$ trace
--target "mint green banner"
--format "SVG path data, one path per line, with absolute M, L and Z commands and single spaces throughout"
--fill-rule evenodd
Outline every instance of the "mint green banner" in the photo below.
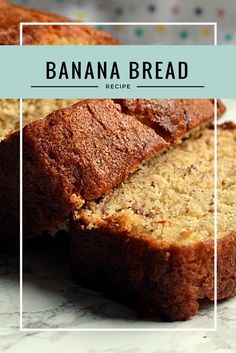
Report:
M 216 98 L 236 98 L 236 46 L 152 46 L 134 46 L 4 46 L 0 46 L 0 98 L 139 98 L 205 98 L 209 97 Z

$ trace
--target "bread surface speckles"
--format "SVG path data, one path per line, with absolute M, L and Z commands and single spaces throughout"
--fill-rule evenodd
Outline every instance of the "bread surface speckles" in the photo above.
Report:
M 152 238 L 170 243 L 176 242 L 184 244 L 212 239 L 214 232 L 214 130 L 209 129 L 189 140 L 185 141 L 170 151 L 159 156 L 154 157 L 141 166 L 139 170 L 119 187 L 112 191 L 97 203 L 88 204 L 87 209 L 83 211 L 82 216 L 86 219 L 87 227 L 91 229 L 107 223 L 117 223 L 129 231 L 149 234 Z M 236 153 L 233 130 L 223 130 L 219 129 L 219 149 L 218 154 L 219 162 L 219 203 L 218 207 L 219 217 L 219 235 L 223 235 L 228 231 L 236 230 L 236 220 L 235 216 L 236 210 L 236 161 L 234 157 Z

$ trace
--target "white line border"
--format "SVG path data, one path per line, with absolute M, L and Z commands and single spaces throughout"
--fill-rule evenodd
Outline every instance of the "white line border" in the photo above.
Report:
M 23 327 L 23 132 L 22 134 L 23 126 L 23 100 L 24 99 L 20 98 L 20 331 Z
M 217 45 L 217 22 L 20 22 L 20 46 L 24 45 L 23 44 L 23 26 L 28 25 L 28 26 L 49 25 L 66 25 L 75 26 L 80 25 L 99 26 L 136 26 L 140 25 L 141 26 L 153 26 L 160 25 L 181 26 L 179 25 L 186 26 L 213 26 L 214 28 L 214 45 Z
M 22 105 L 23 100 L 20 97 L 20 331 L 25 332 L 217 332 L 217 324 L 218 320 L 217 311 L 217 195 L 217 118 L 217 99 L 214 99 L 214 327 L 212 328 L 37 328 L 24 328 L 23 325 L 23 136 L 22 132 L 23 122 Z M 217 46 L 217 22 L 20 22 L 20 46 L 23 46 L 23 26 L 26 25 L 34 26 L 43 25 L 71 25 L 110 26 L 136 26 L 140 25 L 154 26 L 158 25 L 183 26 L 214 26 L 214 46 Z
M 217 211 L 218 201 L 218 177 L 217 173 L 218 169 L 218 129 L 217 108 L 217 99 L 214 99 L 214 326 L 216 333 L 218 328 L 218 324 L 217 291 L 217 242 L 218 222 L 218 218 L 217 220 L 218 215 Z

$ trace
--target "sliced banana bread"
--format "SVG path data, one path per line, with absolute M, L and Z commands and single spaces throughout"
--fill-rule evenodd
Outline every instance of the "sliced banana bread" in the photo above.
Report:
M 83 204 L 85 200 L 93 200 L 98 198 L 118 184 L 144 160 L 170 146 L 170 142 L 166 141 L 162 136 L 162 128 L 160 123 L 160 133 L 145 124 L 137 114 L 132 115 L 123 113 L 123 105 L 113 100 L 84 100 L 74 105 L 54 112 L 44 119 L 36 121 L 26 126 L 23 131 L 24 149 L 24 236 L 32 236 L 52 228 L 65 221 L 69 214 Z M 0 165 L 2 172 L 0 176 L 0 193 L 3 197 L 0 201 L 0 219 L 1 233 L 6 235 L 5 239 L 14 235 L 12 231 L 12 226 L 18 231 L 19 217 L 15 219 L 8 215 L 17 215 L 17 210 L 19 206 L 19 192 L 13 192 L 12 188 L 19 188 L 19 170 L 16 158 L 19 152 L 19 133 L 15 132 L 0 143 Z M 206 108 L 206 114 L 199 115 L 198 126 L 200 127 L 213 118 L 214 112 L 213 105 L 210 100 L 200 100 L 199 104 L 207 107 L 211 106 L 211 111 Z M 155 109 L 153 108 L 166 104 L 166 100 L 153 100 L 148 104 L 145 99 L 143 102 L 148 106 L 147 113 L 151 110 L 153 116 Z M 175 125 L 182 117 L 184 110 L 180 111 L 171 125 L 174 135 L 176 129 Z M 197 109 L 188 108 L 188 118 L 194 119 Z M 160 114 L 157 108 L 156 118 L 166 124 L 166 116 Z M 182 130 L 182 137 L 189 133 L 190 127 L 187 123 Z M 169 109 L 173 109 L 176 100 L 168 100 Z M 180 137 L 179 133 L 176 138 L 171 140 L 171 144 L 175 143 Z M 198 100 L 192 100 L 190 105 L 196 106 Z
M 197 312 L 200 299 L 207 298 L 213 300 L 214 243 L 214 131 L 209 128 L 167 152 L 152 158 L 118 187 L 96 202 L 87 202 L 86 207 L 76 213 L 72 225 L 72 250 L 73 276 L 79 283 L 104 292 L 119 300 L 135 305 L 143 315 L 159 315 L 169 320 L 181 320 L 189 318 Z M 219 128 L 218 137 L 218 286 L 218 300 L 236 295 L 236 132 L 236 127 L 228 124 Z

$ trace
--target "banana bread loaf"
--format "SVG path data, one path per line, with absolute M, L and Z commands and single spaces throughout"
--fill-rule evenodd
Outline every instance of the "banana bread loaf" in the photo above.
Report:
M 118 41 L 109 34 L 91 27 L 83 25 L 74 26 L 64 25 L 41 25 L 35 26 L 25 25 L 23 28 L 23 45 L 71 45 L 80 44 L 95 45 L 118 44 Z M 22 7 L 4 2 L 0 2 L 0 45 L 15 45 L 19 44 L 20 30 L 20 22 L 67 22 L 71 21 L 65 17 L 41 11 Z
M 143 315 L 160 315 L 167 320 L 181 320 L 189 318 L 197 312 L 200 299 L 207 298 L 213 301 L 214 254 L 214 130 L 208 129 L 177 146 L 173 149 L 148 161 L 135 173 L 118 187 L 96 202 L 88 202 L 83 209 L 74 214 L 71 242 L 73 276 L 77 282 L 103 292 L 119 300 L 136 306 Z M 236 127 L 228 124 L 219 128 L 218 139 L 218 300 L 236 295 L 236 160 Z
M 82 206 L 85 200 L 93 200 L 98 198 L 118 184 L 144 160 L 170 146 L 170 142 L 166 141 L 162 136 L 162 129 L 160 121 L 160 134 L 139 119 L 137 114 L 131 115 L 123 113 L 123 105 L 113 100 L 84 100 L 70 107 L 53 112 L 47 118 L 33 122 L 23 129 L 24 153 L 24 235 L 29 236 L 39 234 L 44 230 L 53 228 L 65 220 L 74 209 Z M 1 233 L 6 235 L 5 240 L 13 234 L 12 229 L 10 235 L 8 230 L 14 226 L 18 229 L 19 220 L 6 216 L 12 213 L 16 216 L 19 203 L 19 193 L 14 193 L 10 184 L 7 188 L 9 179 L 17 188 L 19 184 L 19 175 L 17 170 L 13 176 L 14 166 L 16 170 L 18 163 L 10 156 L 17 155 L 19 147 L 19 133 L 15 132 L 0 143 L 0 167 L 2 171 L 0 178 L 0 193 L 3 197 L 0 201 L 0 219 Z M 214 117 L 213 103 L 209 100 L 201 100 L 199 104 L 206 106 L 211 105 L 211 115 L 209 109 L 205 109 L 207 113 L 199 116 L 198 127 Z M 145 100 L 147 115 L 151 110 L 153 118 L 155 106 L 166 104 L 166 100 L 150 100 Z M 157 108 L 156 118 L 166 124 L 166 116 L 160 114 Z M 195 111 L 188 108 L 188 116 L 194 119 Z M 189 132 L 187 123 L 182 130 L 182 136 Z M 167 100 L 170 107 L 175 106 L 175 101 Z M 173 119 L 172 124 L 172 131 L 176 129 Z M 195 100 L 191 100 L 194 107 L 196 103 Z M 170 139 L 172 144 L 178 140 Z M 7 208 L 5 201 L 8 197 Z M 176 118 L 177 125 L 180 118 Z

